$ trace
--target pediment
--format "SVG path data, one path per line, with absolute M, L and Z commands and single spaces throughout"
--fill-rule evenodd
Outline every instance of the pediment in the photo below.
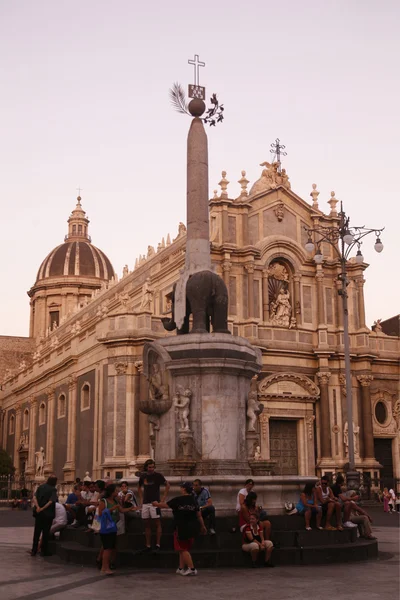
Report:
M 305 399 L 315 399 L 319 397 L 320 391 L 317 385 L 312 380 L 305 376 L 295 373 L 278 373 L 269 376 L 261 381 L 258 386 L 259 396 L 270 397 L 282 397 L 289 398 L 289 397 Z

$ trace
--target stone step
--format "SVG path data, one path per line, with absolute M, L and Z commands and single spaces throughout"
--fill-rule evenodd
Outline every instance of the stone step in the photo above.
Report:
M 378 552 L 378 543 L 373 540 L 359 540 L 350 544 L 337 544 L 325 546 L 312 546 L 305 548 L 291 547 L 275 549 L 273 553 L 273 560 L 276 565 L 287 565 L 326 564 L 359 561 L 377 558 Z M 250 566 L 250 557 L 239 548 L 231 549 L 216 550 L 193 548 L 192 555 L 197 568 L 203 568 L 234 567 L 238 568 Z M 158 554 L 139 554 L 132 550 L 121 550 L 117 556 L 117 566 L 134 568 L 175 569 L 177 564 L 177 553 L 172 550 L 163 550 Z M 95 566 L 98 549 L 84 546 L 76 542 L 61 542 L 57 543 L 51 542 L 51 551 L 57 553 L 62 560 L 75 564 Z

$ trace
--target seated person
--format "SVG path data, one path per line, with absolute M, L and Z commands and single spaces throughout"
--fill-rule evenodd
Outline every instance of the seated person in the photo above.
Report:
M 250 524 L 250 517 L 252 514 L 256 515 L 259 524 L 263 531 L 264 540 L 270 540 L 271 536 L 271 524 L 267 517 L 266 511 L 260 506 L 257 506 L 257 494 L 254 492 L 249 492 L 242 505 L 239 515 L 239 525 L 241 533 L 245 527 L 243 526 Z
M 372 535 L 372 530 L 371 526 L 372 520 L 369 514 L 354 502 L 352 508 L 350 515 L 350 521 L 358 526 L 359 533 L 359 537 L 361 538 L 373 540 L 377 538 Z
M 237 496 L 236 511 L 238 513 L 240 513 L 241 507 L 243 505 L 244 501 L 248 494 L 248 493 L 252 491 L 254 487 L 254 481 L 251 479 L 246 479 L 244 488 L 240 489 Z
M 78 504 L 80 497 L 80 487 L 78 483 L 76 483 L 73 488 L 72 492 L 68 494 L 65 504 L 66 510 L 72 515 L 73 519 L 73 523 L 75 526 L 76 522 L 76 514 L 79 506 Z
M 326 516 L 325 530 L 333 530 L 337 529 L 343 532 L 343 528 L 341 524 L 341 512 L 342 508 L 339 500 L 334 497 L 332 490 L 328 486 L 328 478 L 325 476 L 320 479 L 320 486 L 316 487 L 317 500 L 322 509 L 322 513 Z M 337 528 L 333 527 L 330 522 L 334 511 L 336 515 Z
M 54 534 L 60 531 L 66 527 L 68 522 L 66 506 L 56 501 L 55 506 L 55 516 L 52 522 L 50 530 L 50 534 Z
M 204 487 L 202 487 L 202 483 L 200 479 L 196 479 L 193 483 L 193 494 L 195 499 L 196 499 L 202 515 L 204 523 L 206 523 L 206 519 L 208 519 L 208 531 L 210 535 L 215 535 L 215 508 L 212 503 L 211 495 L 208 489 Z
M 312 514 L 316 514 L 316 521 L 317 529 L 322 530 L 321 524 L 322 516 L 322 511 L 321 506 L 319 506 L 315 487 L 314 483 L 311 482 L 306 484 L 303 491 L 300 496 L 300 500 L 296 506 L 298 513 L 304 515 L 305 519 L 306 530 L 308 531 L 312 530 L 310 523 Z
M 270 561 L 271 556 L 273 549 L 273 543 L 269 540 L 265 540 L 263 536 L 263 530 L 257 521 L 257 517 L 255 514 L 251 514 L 249 518 L 249 523 L 244 526 L 243 532 L 242 550 L 251 554 L 252 563 L 252 567 L 256 567 L 260 550 L 265 552 L 265 559 L 264 566 L 269 567 L 275 566 Z
M 350 521 L 350 513 L 352 509 L 351 498 L 345 495 L 345 483 L 344 478 L 341 474 L 337 475 L 335 484 L 331 485 L 331 489 L 335 498 L 338 500 L 342 507 L 343 511 L 343 526 L 347 528 L 351 528 L 357 526 Z M 357 496 L 357 501 L 359 498 Z
M 123 507 L 127 508 L 138 507 L 138 503 L 135 495 L 133 491 L 128 488 L 128 484 L 125 480 L 120 483 L 120 490 L 117 497 L 119 502 Z

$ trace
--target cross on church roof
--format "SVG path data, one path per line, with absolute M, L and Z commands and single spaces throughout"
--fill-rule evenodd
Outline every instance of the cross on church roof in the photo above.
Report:
M 199 67 L 205 67 L 205 62 L 199 61 L 199 56 L 195 55 L 193 60 L 188 60 L 189 64 L 193 65 L 194 69 L 194 84 L 189 84 L 188 94 L 190 98 L 195 98 L 203 100 L 205 99 L 205 88 L 199 85 Z
M 285 145 L 281 145 L 280 143 L 280 139 L 276 138 L 275 142 L 271 144 L 271 148 L 270 152 L 274 155 L 274 160 L 276 156 L 276 161 L 278 164 L 278 169 L 280 172 L 281 168 L 281 161 L 280 157 L 285 155 L 286 157 L 287 153 L 283 151 L 285 150 Z

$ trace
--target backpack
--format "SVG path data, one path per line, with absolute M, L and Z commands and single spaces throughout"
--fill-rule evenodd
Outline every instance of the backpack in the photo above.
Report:
M 105 508 L 102 513 L 100 519 L 100 534 L 105 534 L 116 533 L 117 531 L 117 526 L 116 524 L 112 518 L 111 514 L 108 508 Z

